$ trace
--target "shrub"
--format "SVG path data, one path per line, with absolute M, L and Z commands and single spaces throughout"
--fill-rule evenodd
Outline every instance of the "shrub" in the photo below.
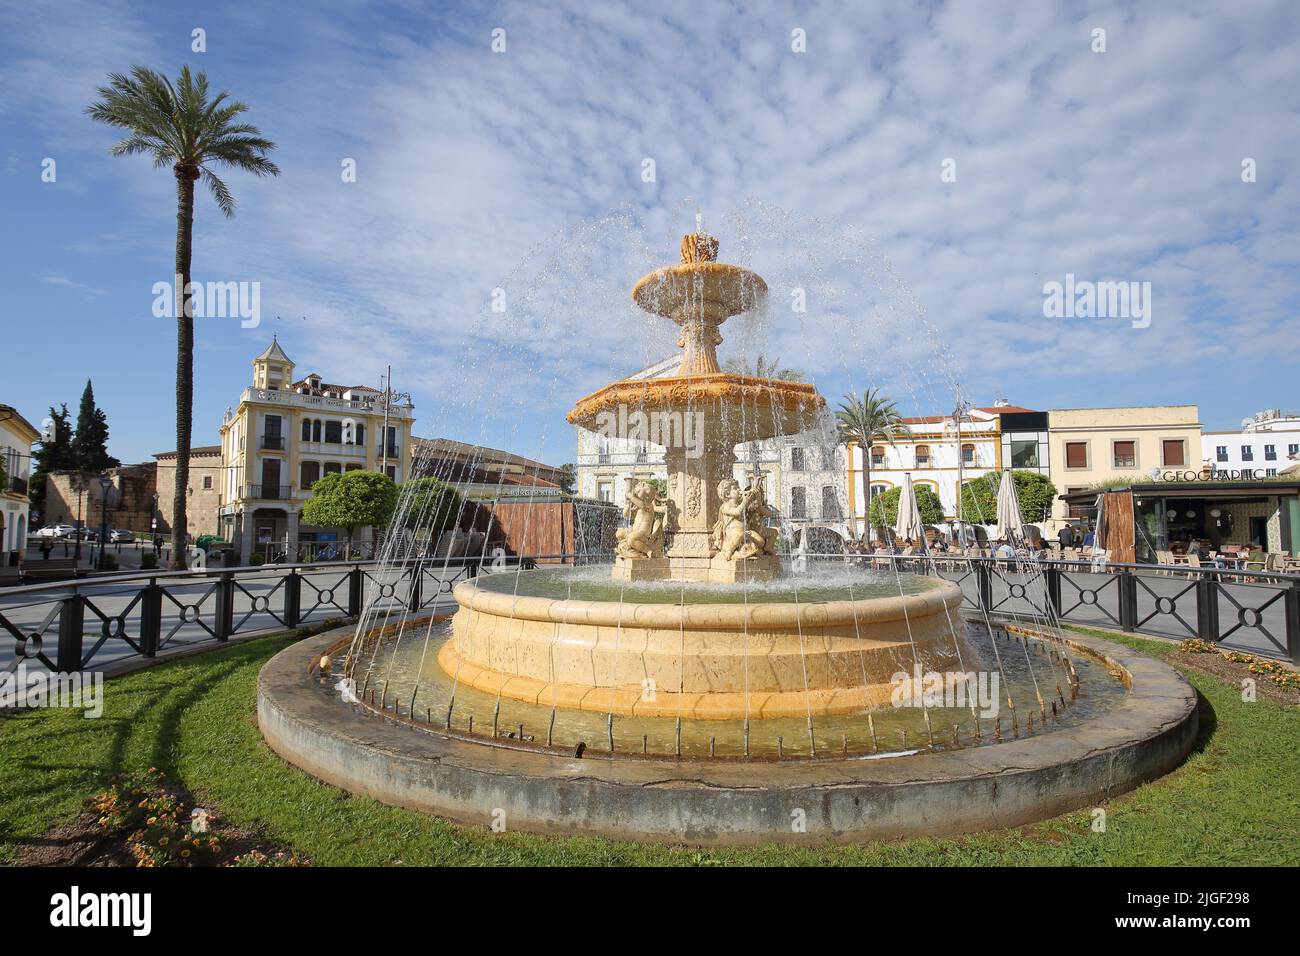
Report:
M 141 562 L 141 570 L 150 570 L 157 569 L 158 565 L 158 556 L 151 552 L 147 552 L 142 555 Z

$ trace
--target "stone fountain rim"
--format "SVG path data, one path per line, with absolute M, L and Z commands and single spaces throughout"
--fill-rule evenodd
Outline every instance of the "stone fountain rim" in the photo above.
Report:
M 612 627 L 685 628 L 689 630 L 723 630 L 777 628 L 818 628 L 853 624 L 866 625 L 902 620 L 907 613 L 936 614 L 942 610 L 957 611 L 965 597 L 960 587 L 949 581 L 921 577 L 927 588 L 919 593 L 834 601 L 807 602 L 705 603 L 676 604 L 628 601 L 587 601 L 525 596 L 479 588 L 474 578 L 456 583 L 452 594 L 463 610 L 530 621 Z
M 1196 741 L 1197 694 L 1184 677 L 1164 662 L 1097 637 L 1069 634 L 1067 643 L 1119 672 L 1131 691 L 1115 709 L 1077 726 L 985 747 L 893 758 L 741 762 L 579 758 L 490 746 L 363 715 L 326 694 L 310 678 L 319 656 L 351 637 L 351 628 L 343 628 L 298 642 L 274 656 L 258 674 L 258 723 L 269 746 L 285 759 L 328 783 L 390 803 L 435 813 L 468 824 L 487 826 L 503 811 L 513 830 L 706 845 L 790 842 L 810 845 L 926 835 L 943 836 L 1024 824 L 1106 800 L 1177 768 Z M 796 833 L 791 826 L 791 813 L 803 811 L 808 826 Z
M 700 292 L 701 301 L 719 303 L 725 305 L 730 317 L 753 309 L 769 290 L 765 281 L 757 272 L 742 266 L 714 261 L 698 261 L 663 266 L 643 276 L 634 284 L 631 294 L 637 305 L 648 312 L 670 318 L 680 323 L 681 319 L 664 310 L 655 300 L 664 294 L 664 288 L 701 276 L 703 283 Z M 738 279 L 745 280 L 746 284 L 738 287 L 723 287 L 720 283 Z

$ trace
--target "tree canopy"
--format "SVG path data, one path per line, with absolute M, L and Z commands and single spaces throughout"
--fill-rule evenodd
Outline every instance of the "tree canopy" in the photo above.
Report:
M 409 501 L 402 520 L 404 527 L 411 529 L 428 529 L 432 534 L 458 526 L 464 500 L 455 487 L 434 477 L 425 477 L 408 481 L 403 487 L 403 494 L 409 495 Z
M 311 497 L 305 502 L 302 512 L 302 520 L 307 524 L 323 527 L 347 529 L 350 543 L 355 528 L 385 525 L 392 517 L 398 497 L 398 488 L 386 474 L 357 470 L 344 473 L 329 473 L 313 484 Z
M 105 413 L 95 403 L 92 382 L 88 380 L 82 394 L 75 432 L 71 441 L 74 468 L 86 472 L 98 472 L 120 465 L 119 460 L 109 455 L 107 449 L 109 432 Z
M 1058 491 L 1047 476 L 1032 471 L 1016 470 L 1011 472 L 1021 507 L 1021 517 L 1026 523 L 1037 524 L 1042 522 L 1048 514 Z M 962 510 L 964 519 L 969 523 L 980 524 L 991 524 L 996 522 L 999 475 L 994 471 L 966 483 L 962 491 Z
M 898 518 L 898 510 L 902 487 L 894 487 L 872 498 L 870 513 L 870 519 L 873 526 L 894 526 Z M 914 489 L 922 522 L 927 525 L 938 524 L 944 520 L 944 511 L 940 497 L 929 485 L 914 484 Z

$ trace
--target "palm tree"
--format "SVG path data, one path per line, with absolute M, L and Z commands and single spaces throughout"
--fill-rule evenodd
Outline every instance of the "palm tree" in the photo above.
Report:
M 871 528 L 870 508 L 872 496 L 870 449 L 877 441 L 893 442 L 911 434 L 894 402 L 879 394 L 878 389 L 871 388 L 859 398 L 851 392 L 846 394 L 836 414 L 839 437 L 842 442 L 856 444 L 863 449 L 864 475 L 867 496 L 865 537 L 869 540 Z
M 110 150 L 114 156 L 145 154 L 153 158 L 156 169 L 170 166 L 177 183 L 177 227 L 175 269 L 181 302 L 177 310 L 176 435 L 176 473 L 172 537 L 173 567 L 185 568 L 187 534 L 186 498 L 191 440 L 193 383 L 193 308 L 190 288 L 195 182 L 202 179 L 225 217 L 234 216 L 235 200 L 225 182 L 210 167 L 219 164 L 263 176 L 279 175 L 278 167 L 266 157 L 276 144 L 262 137 L 257 126 L 234 120 L 248 109 L 245 103 L 230 100 L 226 90 L 210 97 L 207 74 L 183 67 L 175 85 L 163 74 L 136 65 L 128 75 L 110 73 L 108 85 L 98 88 L 99 101 L 86 108 L 86 113 L 94 119 L 125 130 L 127 135 Z
M 754 365 L 750 365 L 748 358 L 740 357 L 733 357 L 724 364 L 724 371 L 734 374 L 793 382 L 800 382 L 804 379 L 800 372 L 787 368 L 782 368 L 779 357 L 770 362 L 766 361 L 762 352 L 757 355 Z

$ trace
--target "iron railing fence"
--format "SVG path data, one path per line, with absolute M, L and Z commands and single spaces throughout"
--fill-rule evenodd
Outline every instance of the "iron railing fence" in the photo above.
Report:
M 414 558 L 400 562 L 346 561 L 173 572 L 163 571 L 96 575 L 70 580 L 0 590 L 0 633 L 13 640 L 7 649 L 0 644 L 0 670 L 26 659 L 60 671 L 76 671 L 138 656 L 153 657 L 166 648 L 210 641 L 223 642 L 236 635 L 322 623 L 333 617 L 356 620 L 364 607 L 380 611 L 426 612 L 450 601 L 455 583 L 482 574 L 611 561 L 611 555 L 550 554 L 516 557 Z M 796 573 L 807 565 L 846 565 L 866 575 L 904 571 L 938 576 L 956 583 L 964 592 L 963 608 L 975 613 L 1099 627 L 1171 638 L 1198 637 L 1223 647 L 1300 663 L 1300 575 L 1061 560 L 1028 560 L 936 554 L 923 556 L 879 555 L 787 556 Z

